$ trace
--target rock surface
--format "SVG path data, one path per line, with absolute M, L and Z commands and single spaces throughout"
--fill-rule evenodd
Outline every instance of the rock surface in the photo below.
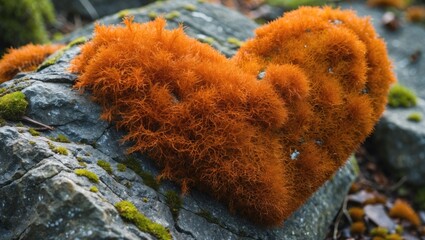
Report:
M 167 191 L 178 191 L 178 186 L 168 182 L 162 182 L 158 190 L 152 187 L 131 169 L 121 172 L 117 170 L 117 164 L 129 157 L 125 155 L 126 146 L 120 144 L 119 140 L 122 135 L 115 127 L 99 119 L 101 108 L 89 100 L 90 96 L 71 89 L 76 77 L 66 70 L 71 59 L 79 53 L 79 47 L 74 45 L 56 63 L 38 72 L 21 74 L 0 86 L 9 89 L 20 90 L 26 94 L 29 104 L 27 115 L 32 118 L 55 127 L 54 131 L 41 133 L 41 137 L 29 134 L 29 126 L 10 122 L 0 128 L 0 239 L 155 239 L 152 235 L 140 231 L 132 224 L 122 220 L 114 207 L 115 203 L 125 199 L 134 203 L 138 209 L 150 219 L 168 228 L 175 239 L 323 239 L 344 198 L 345 194 L 356 175 L 355 161 L 350 161 L 336 173 L 334 177 L 315 193 L 308 202 L 290 217 L 282 227 L 270 229 L 259 228 L 240 218 L 229 213 L 226 207 L 215 201 L 207 195 L 194 190 L 183 198 L 183 205 L 175 218 L 165 196 Z M 213 38 L 212 45 L 230 57 L 238 48 L 227 42 L 227 38 L 232 37 L 244 40 L 252 36 L 255 23 L 236 13 L 222 7 L 186 0 L 188 1 L 172 1 L 129 11 L 135 17 L 135 21 L 143 22 L 149 20 L 148 13 L 154 11 L 160 14 L 165 14 L 174 10 L 181 13 L 180 17 L 168 21 L 170 28 L 177 27 L 180 21 L 184 24 L 189 35 L 198 39 Z M 154 175 L 158 172 L 150 160 L 141 155 L 133 155 L 144 172 Z M 95 173 L 100 179 L 99 183 L 90 182 L 87 178 L 75 175 L 74 169 L 85 168 Z M 96 164 L 99 159 L 111 163 L 113 171 L 109 174 Z M 121 21 L 121 16 L 114 15 L 100 20 L 104 24 L 115 24 Z M 71 139 L 70 143 L 55 142 L 50 138 L 62 134 Z M 92 26 L 73 34 L 70 38 L 91 34 Z M 58 146 L 66 147 L 69 155 L 60 155 L 54 148 Z M 188 4 L 194 5 L 197 10 L 191 11 L 185 9 Z M 99 192 L 90 191 L 91 186 L 96 186 Z
M 115 13 L 120 10 L 132 8 L 140 7 L 149 3 L 153 2 L 155 0 L 128 0 L 124 1 L 106 0 L 69 0 L 65 1 L 61 0 L 53 0 L 54 8 L 55 6 L 56 11 L 64 13 L 67 15 L 70 14 L 77 14 L 86 18 L 94 19 Z

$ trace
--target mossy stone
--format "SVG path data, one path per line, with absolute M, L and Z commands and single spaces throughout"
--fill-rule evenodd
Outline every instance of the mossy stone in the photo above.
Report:
M 10 93 L 5 95 L 0 98 L 0 117 L 5 119 L 8 120 L 16 121 L 21 119 L 21 118 L 25 113 L 28 103 L 25 98 L 25 96 L 22 92 L 18 91 L 16 92 Z
M 415 93 L 413 91 L 406 87 L 399 84 L 395 84 L 390 90 L 388 98 L 388 105 L 395 108 L 398 107 L 404 107 L 406 108 L 416 106 L 417 102 L 417 97 Z

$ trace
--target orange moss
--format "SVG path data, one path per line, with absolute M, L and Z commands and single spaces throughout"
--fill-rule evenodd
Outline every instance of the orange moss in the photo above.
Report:
M 385 107 L 389 87 L 395 80 L 383 41 L 376 34 L 368 18 L 358 18 L 353 11 L 335 10 L 327 7 L 323 8 L 302 7 L 298 10 L 287 13 L 284 17 L 257 29 L 255 38 L 245 43 L 232 60 L 240 67 L 254 75 L 265 70 L 265 81 L 276 82 L 276 78 L 285 78 L 285 74 L 269 76 L 268 71 L 274 72 L 277 67 L 290 65 L 295 67 L 303 74 L 303 78 L 310 91 L 299 100 L 287 98 L 288 94 L 281 97 L 285 100 L 289 118 L 287 123 L 279 130 L 284 153 L 284 166 L 297 172 L 306 174 L 296 174 L 295 184 L 298 188 L 295 204 L 301 204 L 313 192 L 335 173 L 334 172 L 342 165 L 352 152 L 371 132 L 375 123 L 381 115 Z M 289 156 L 295 149 L 299 152 L 297 161 L 293 161 Z M 274 87 L 279 93 L 282 89 Z
M 356 235 L 360 235 L 364 233 L 366 230 L 366 225 L 362 222 L 355 222 L 351 224 L 350 229 L 351 233 Z
M 423 6 L 414 6 L 407 8 L 405 12 L 407 20 L 411 21 L 412 22 L 420 22 L 425 20 L 425 7 Z
M 407 0 L 368 0 L 367 3 L 370 7 L 393 7 L 401 9 L 407 6 Z
M 365 213 L 363 209 L 364 208 L 355 207 L 353 207 L 349 209 L 348 212 L 351 218 L 355 221 L 359 221 L 363 220 L 363 218 L 365 214 Z
M 7 81 L 14 77 L 17 73 L 22 72 L 34 71 L 47 57 L 62 47 L 62 45 L 37 45 L 29 44 L 17 49 L 8 49 L 8 51 L 3 57 L 0 61 L 0 83 Z
M 205 191 L 228 205 L 229 209 L 257 223 L 268 226 L 279 225 L 343 165 L 350 154 L 370 132 L 383 111 L 389 86 L 394 80 L 384 44 L 377 36 L 368 20 L 359 18 L 349 11 L 305 7 L 287 14 L 282 18 L 258 29 L 256 38 L 245 43 L 235 57 L 229 60 L 212 48 L 186 36 L 181 28 L 169 31 L 164 29 L 165 21 L 160 19 L 144 24 L 133 23 L 131 19 L 125 19 L 125 26 L 96 26 L 94 38 L 82 47 L 82 53 L 71 62 L 71 70 L 80 73 L 76 87 L 90 90 L 94 98 L 103 108 L 103 118 L 128 131 L 123 140 L 134 142 L 129 152 L 140 151 L 147 152 L 162 169 L 160 177 L 178 182 L 184 190 L 193 186 Z M 257 75 L 264 70 L 266 75 L 257 81 Z
M 419 227 L 421 223 L 420 219 L 419 217 L 408 203 L 400 199 L 397 199 L 393 206 L 390 210 L 389 215 L 394 218 L 398 218 L 403 219 L 408 221 L 413 225 L 417 227 Z

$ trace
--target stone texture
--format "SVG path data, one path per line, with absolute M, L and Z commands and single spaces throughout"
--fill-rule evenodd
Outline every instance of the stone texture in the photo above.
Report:
M 21 126 L 15 122 L 8 122 L 6 126 L 0 127 L 0 240 L 7 239 L 155 239 L 151 235 L 139 231 L 134 225 L 123 221 L 113 206 L 117 202 L 123 200 L 132 201 L 140 211 L 152 220 L 168 228 L 175 239 L 323 239 L 333 218 L 336 214 L 350 185 L 357 174 L 354 161 L 350 161 L 301 208 L 288 219 L 281 228 L 266 229 L 255 226 L 240 217 L 230 214 L 226 208 L 207 195 L 194 190 L 183 198 L 183 206 L 175 220 L 165 199 L 165 192 L 171 190 L 178 192 L 178 187 L 169 182 L 162 182 L 158 191 L 144 184 L 142 179 L 128 168 L 125 172 L 117 172 L 117 164 L 126 158 L 125 153 L 126 145 L 121 145 L 119 140 L 122 135 L 115 127 L 99 119 L 101 109 L 91 101 L 89 94 L 82 94 L 72 88 L 76 76 L 66 71 L 70 61 L 79 51 L 79 47 L 75 46 L 65 52 L 57 63 L 38 72 L 21 74 L 0 86 L 25 92 L 30 105 L 27 114 L 31 118 L 56 127 L 54 131 L 42 132 L 40 136 L 32 136 L 28 131 L 30 125 Z M 178 26 L 178 22 L 183 22 L 189 35 L 197 38 L 212 37 L 216 40 L 212 45 L 228 56 L 232 55 L 237 48 L 227 42 L 227 37 L 235 37 L 244 40 L 252 36 L 252 32 L 256 27 L 255 23 L 236 13 L 216 5 L 200 4 L 196 0 L 164 2 L 131 11 L 137 21 L 149 21 L 147 14 L 152 11 L 163 13 L 178 10 L 183 15 L 169 22 L 169 28 Z M 140 163 L 143 170 L 155 176 L 158 172 L 151 160 L 147 159 L 141 154 L 133 155 Z M 93 183 L 84 177 L 77 176 L 73 171 L 78 168 L 84 168 L 84 163 L 87 169 L 97 174 L 100 179 L 100 183 Z M 109 162 L 113 169 L 113 173 L 109 174 L 95 163 L 100 159 Z M 70 138 L 71 143 L 60 143 L 49 140 L 59 134 L 63 134 Z M 48 144 L 67 148 L 69 153 L 65 156 L 53 152 Z M 100 20 L 105 24 L 115 24 L 121 21 L 117 14 Z M 79 35 L 91 35 L 92 25 L 68 37 L 70 39 Z M 184 6 L 189 3 L 198 6 L 195 12 L 184 11 Z M 91 186 L 96 186 L 100 190 L 96 193 L 89 191 Z

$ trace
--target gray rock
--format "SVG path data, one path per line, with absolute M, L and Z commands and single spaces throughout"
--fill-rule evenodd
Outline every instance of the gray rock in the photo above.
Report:
M 89 100 L 89 94 L 82 94 L 72 88 L 76 76 L 66 71 L 72 58 L 79 53 L 79 47 L 71 47 L 60 59 L 57 63 L 38 72 L 22 74 L 0 86 L 24 91 L 30 104 L 27 115 L 34 119 L 55 127 L 54 131 L 41 133 L 41 136 L 33 136 L 28 132 L 30 126 L 23 127 L 11 122 L 0 128 L 0 240 L 5 239 L 155 239 L 152 235 L 140 231 L 133 224 L 122 221 L 113 205 L 122 200 L 129 200 L 147 217 L 169 229 L 174 239 L 323 239 L 332 220 L 336 214 L 350 185 L 357 174 L 354 161 L 350 161 L 342 168 L 296 212 L 280 228 L 266 229 L 255 226 L 244 219 L 229 213 L 227 208 L 207 195 L 194 190 L 183 198 L 183 205 L 175 220 L 164 196 L 167 191 L 179 189 L 174 183 L 164 182 L 157 190 L 145 184 L 142 178 L 129 168 L 124 172 L 117 171 L 117 164 L 125 158 L 126 145 L 121 145 L 119 140 L 122 135 L 114 126 L 99 119 L 101 108 Z M 214 46 L 226 55 L 232 55 L 238 48 L 226 42 L 228 37 L 236 37 L 242 40 L 251 37 L 256 24 L 237 13 L 216 5 L 202 4 L 194 0 L 168 2 L 130 11 L 137 21 L 148 21 L 147 14 L 151 11 L 163 13 L 175 10 L 181 11 L 182 15 L 169 23 L 169 28 L 175 27 L 182 21 L 191 36 L 200 38 L 214 37 Z M 133 156 L 139 163 L 142 170 L 155 176 L 158 172 L 152 161 L 139 153 Z M 101 179 L 99 183 L 90 182 L 87 178 L 75 175 L 74 169 L 85 168 L 96 174 Z M 110 175 L 96 163 L 101 159 L 111 164 L 113 171 Z M 63 134 L 70 138 L 71 143 L 62 143 L 49 140 L 59 134 Z M 106 24 L 113 24 L 121 21 L 117 14 L 100 20 Z M 69 155 L 61 155 L 52 150 L 57 146 L 65 147 Z M 91 26 L 73 35 L 91 35 Z M 192 12 L 183 9 L 189 3 L 195 5 L 197 10 Z M 97 193 L 89 191 L 93 185 L 100 189 Z
M 61 0 L 54 0 L 52 1 L 57 12 L 60 12 L 67 15 L 70 14 L 75 14 L 80 15 L 86 18 L 93 19 L 93 20 L 104 16 L 112 14 L 124 9 L 133 8 L 139 7 L 145 5 L 154 1 L 155 0 L 128 0 L 124 1 L 106 0 L 69 0 L 65 1 Z
M 425 180 L 423 176 L 425 175 L 425 168 L 424 164 L 425 158 L 425 121 L 417 122 L 413 122 L 406 119 L 413 112 L 419 112 L 425 117 L 425 100 L 419 99 L 417 106 L 412 108 L 390 108 L 385 111 L 384 115 L 377 125 L 373 135 L 368 139 L 367 144 L 368 149 L 380 159 L 394 173 L 400 177 L 406 177 L 406 180 L 415 185 L 425 185 Z

